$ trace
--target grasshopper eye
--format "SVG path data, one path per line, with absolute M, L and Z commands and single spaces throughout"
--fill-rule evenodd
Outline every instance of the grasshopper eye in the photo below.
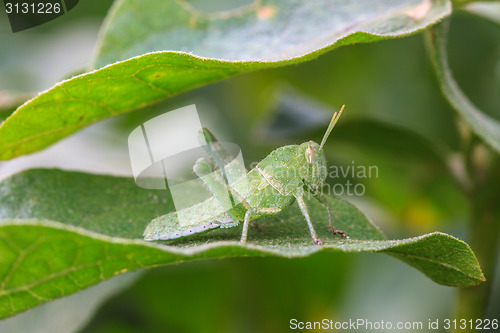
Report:
M 312 146 L 308 146 L 305 151 L 305 156 L 306 160 L 309 164 L 313 164 L 314 162 L 314 152 Z

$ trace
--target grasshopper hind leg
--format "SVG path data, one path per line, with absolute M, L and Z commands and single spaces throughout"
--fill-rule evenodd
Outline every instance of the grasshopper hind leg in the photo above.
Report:
M 331 232 L 335 235 L 339 235 L 344 238 L 350 238 L 348 237 L 347 237 L 345 232 L 343 231 L 334 229 L 334 227 L 333 226 L 329 226 L 329 228 L 330 232 Z

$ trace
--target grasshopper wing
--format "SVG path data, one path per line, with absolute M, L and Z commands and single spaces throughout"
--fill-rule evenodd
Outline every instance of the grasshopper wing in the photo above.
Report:
M 143 234 L 145 240 L 151 241 L 156 240 L 165 240 L 174 239 L 202 232 L 219 227 L 226 228 L 235 226 L 238 224 L 233 222 L 228 214 L 223 212 L 214 217 L 213 211 L 221 211 L 220 203 L 214 198 L 211 198 L 194 206 L 164 215 L 156 218 L 151 221 L 146 228 Z

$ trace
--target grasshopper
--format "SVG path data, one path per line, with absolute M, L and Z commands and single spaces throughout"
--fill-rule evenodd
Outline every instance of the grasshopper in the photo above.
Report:
M 345 238 L 345 233 L 333 227 L 331 211 L 327 200 L 320 191 L 327 176 L 326 162 L 323 147 L 331 132 L 341 115 L 344 107 L 334 114 L 319 146 L 315 141 L 310 141 L 297 145 L 290 145 L 281 147 L 273 151 L 246 174 L 244 181 L 238 182 L 232 186 L 228 186 L 224 167 L 231 159 L 208 130 L 202 129 L 200 136 L 207 143 L 206 148 L 213 162 L 203 158 L 198 159 L 193 168 L 194 172 L 208 187 L 213 196 L 199 204 L 155 218 L 149 223 L 144 232 L 144 240 L 165 240 L 178 238 L 220 227 L 227 228 L 236 226 L 243 220 L 243 226 L 241 242 L 246 243 L 249 224 L 250 221 L 264 216 L 277 214 L 283 209 L 296 201 L 307 223 L 314 244 L 319 245 L 323 244 L 322 240 L 318 238 L 312 223 L 308 209 L 304 201 L 303 196 L 307 191 L 325 205 L 329 220 L 329 230 L 335 235 L 340 235 Z M 184 226 L 179 223 L 178 213 L 191 222 Z M 221 193 L 228 193 L 231 200 L 223 200 Z M 220 172 L 215 172 L 211 162 L 219 167 Z M 218 209 L 222 212 L 214 217 L 212 213 Z

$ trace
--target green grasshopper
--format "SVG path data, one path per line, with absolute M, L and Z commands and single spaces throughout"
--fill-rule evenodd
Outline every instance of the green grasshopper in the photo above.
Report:
M 239 181 L 229 187 L 226 173 L 231 171 L 223 168 L 233 158 L 226 153 L 212 134 L 207 129 L 202 129 L 201 139 L 207 143 L 206 148 L 213 162 L 203 158 L 198 159 L 193 168 L 194 172 L 208 187 L 213 196 L 198 204 L 153 219 L 146 228 L 144 232 L 144 240 L 165 240 L 178 238 L 220 227 L 227 228 L 237 226 L 243 219 L 243 227 L 241 242 L 246 243 L 249 224 L 250 221 L 264 216 L 277 214 L 283 209 L 296 201 L 308 225 L 314 245 L 320 245 L 324 244 L 317 236 L 306 205 L 303 198 L 307 191 L 325 205 L 329 218 L 329 230 L 335 235 L 340 235 L 345 238 L 345 232 L 333 228 L 331 211 L 327 200 L 320 191 L 327 176 L 326 162 L 323 147 L 331 132 L 341 115 L 344 108 L 343 105 L 339 112 L 335 112 L 320 145 L 313 141 L 309 141 L 298 145 L 290 145 L 281 147 L 273 151 L 250 171 Z M 181 225 L 177 214 L 182 214 L 183 219 L 189 220 L 188 225 Z M 220 172 L 215 172 L 211 162 L 219 167 Z M 222 195 L 230 192 L 229 200 Z M 220 212 L 216 216 L 212 215 L 218 208 Z

